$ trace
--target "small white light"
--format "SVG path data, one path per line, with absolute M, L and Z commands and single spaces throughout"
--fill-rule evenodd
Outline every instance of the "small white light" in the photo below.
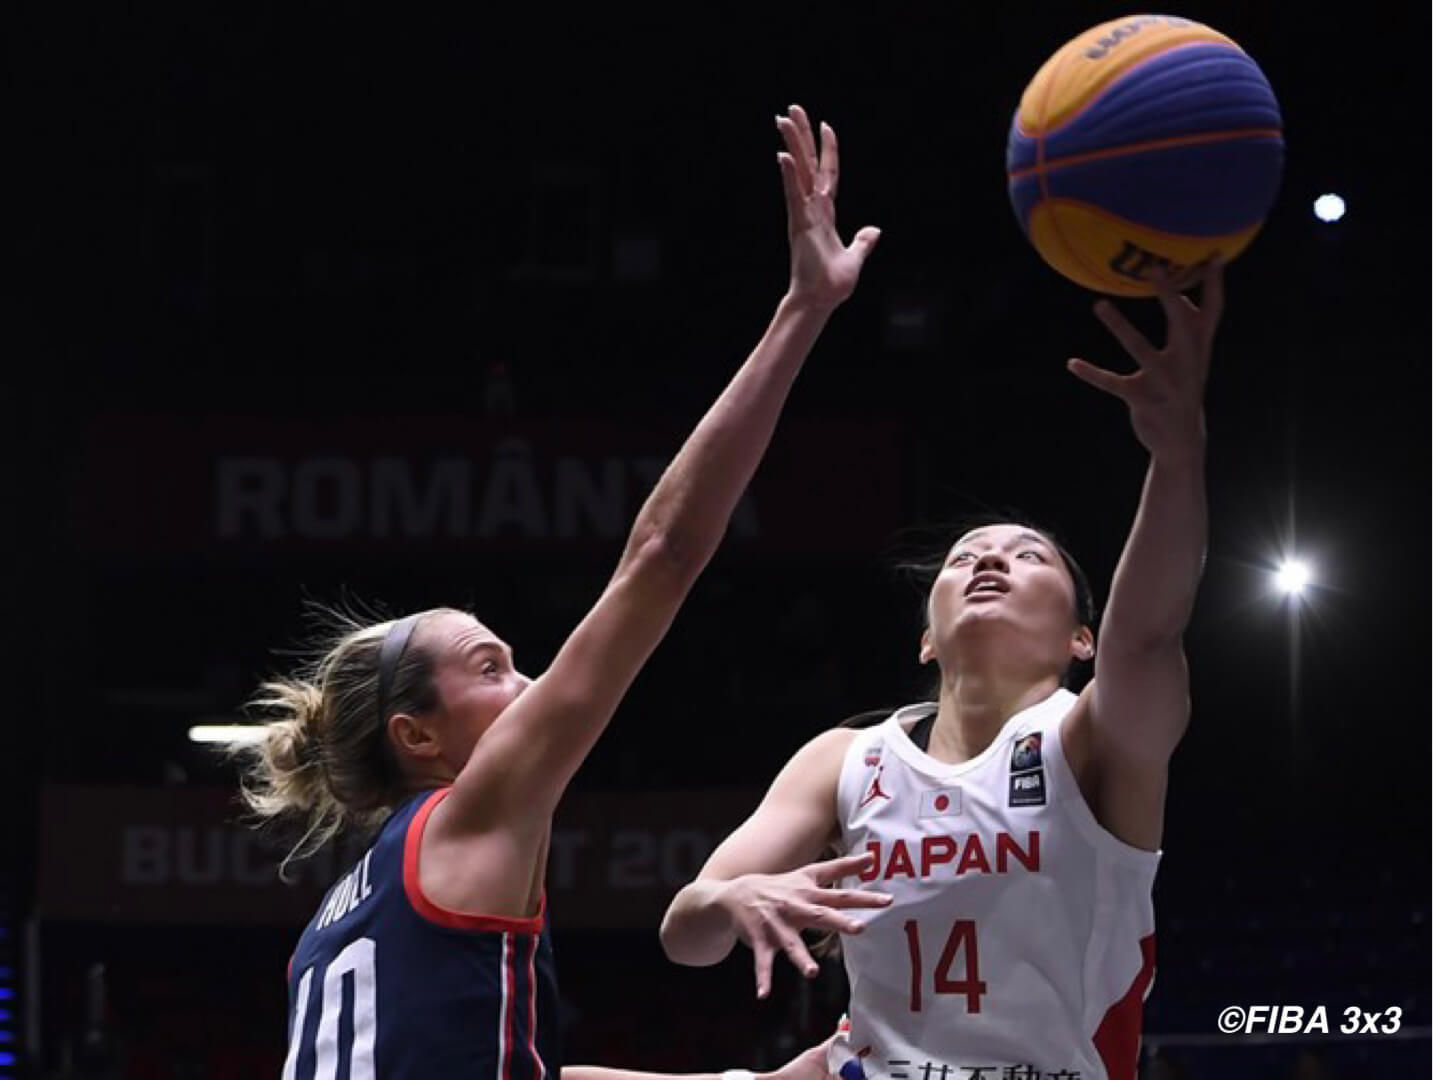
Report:
M 1298 560 L 1288 560 L 1279 567 L 1276 576 L 1277 585 L 1284 593 L 1298 596 L 1311 581 L 1311 572 L 1307 564 Z
M 1314 212 L 1316 217 L 1323 222 L 1330 223 L 1339 221 L 1344 215 L 1346 206 L 1343 198 L 1336 194 L 1329 193 L 1319 196 L 1314 203 Z
M 196 725 L 189 728 L 188 737 L 194 743 L 255 744 L 261 741 L 265 735 L 265 725 L 229 725 Z

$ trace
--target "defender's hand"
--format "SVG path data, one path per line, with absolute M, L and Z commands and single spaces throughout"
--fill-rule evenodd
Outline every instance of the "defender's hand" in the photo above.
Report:
M 839 177 L 839 157 L 835 133 L 829 125 L 822 123 L 819 153 L 808 116 L 799 105 L 791 105 L 786 116 L 777 116 L 776 123 L 788 150 L 778 154 L 788 214 L 788 232 L 791 256 L 790 296 L 795 301 L 823 309 L 832 309 L 851 295 L 857 283 L 863 263 L 879 238 L 880 230 L 869 226 L 858 231 L 849 246 L 843 244 L 835 226 L 835 200 Z

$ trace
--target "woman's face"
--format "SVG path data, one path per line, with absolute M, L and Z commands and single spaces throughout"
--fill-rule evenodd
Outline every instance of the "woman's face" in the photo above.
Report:
M 1047 667 L 1061 675 L 1080 651 L 1077 642 L 1081 629 L 1075 614 L 1075 584 L 1053 542 L 1026 526 L 1001 524 L 982 527 L 965 534 L 952 546 L 930 594 L 928 605 L 929 633 L 921 656 L 938 659 L 944 672 L 989 662 L 1022 661 L 1021 666 Z
M 529 686 L 532 680 L 515 668 L 511 649 L 490 630 L 470 615 L 453 612 L 436 616 L 420 627 L 434 658 L 434 681 L 439 701 L 437 733 L 444 761 L 459 771 L 467 761 L 478 740 L 504 710 Z

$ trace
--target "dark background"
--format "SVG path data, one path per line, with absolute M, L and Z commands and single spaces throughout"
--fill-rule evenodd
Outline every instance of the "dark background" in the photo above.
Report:
M 580 788 L 762 787 L 797 744 L 845 714 L 914 696 L 918 597 L 888 571 L 911 526 L 936 523 L 987 504 L 1015 506 L 1057 530 L 1084 562 L 1102 601 L 1138 496 L 1144 461 L 1121 408 L 1063 372 L 1067 355 L 1121 364 L 1086 295 L 1041 263 L 1009 212 L 1002 166 L 1007 125 L 1027 79 L 1066 38 L 1125 9 L 1094 3 L 954 5 L 488 9 L 421 13 L 390 8 L 30 5 L 11 18 L 12 338 L 3 373 L 11 721 L 3 763 L 8 814 L 0 875 L 14 944 L 34 902 L 35 796 L 42 783 L 231 785 L 234 777 L 185 742 L 197 716 L 230 714 L 301 632 L 304 596 L 335 600 L 343 587 L 396 608 L 468 603 L 538 671 L 602 587 L 619 543 L 405 553 L 403 546 L 120 550 L 80 527 L 103 424 L 149 415 L 203 427 L 218 416 L 384 431 L 397 416 L 490 440 L 493 426 L 589 421 L 655 432 L 669 454 L 756 341 L 785 285 L 786 254 L 772 115 L 797 100 L 842 136 L 842 232 L 877 223 L 885 234 L 854 299 L 836 315 L 793 393 L 787 416 L 899 431 L 898 517 L 873 523 L 888 540 L 854 552 L 816 530 L 807 551 L 728 548 L 719 554 L 576 782 Z M 1288 160 L 1280 196 L 1259 239 L 1228 271 L 1229 303 L 1207 396 L 1211 545 L 1201 599 L 1188 635 L 1195 717 L 1175 760 L 1159 884 L 1160 970 L 1145 1030 L 1209 1035 L 1220 1005 L 1256 1001 L 1405 1008 L 1405 1026 L 1428 1025 L 1428 580 L 1426 12 L 1375 4 L 1323 20 L 1304 5 L 1193 3 L 1177 10 L 1235 37 L 1263 67 L 1283 106 Z M 82 1038 L 81 971 L 100 961 L 111 977 L 106 1030 L 132 1076 L 218 1076 L 214 1045 L 251 1045 L 282 1060 L 282 967 L 298 930 L 45 929 L 45 1071 Z M 789 980 L 767 1005 L 751 1003 L 745 953 L 711 973 L 666 965 L 651 932 L 565 934 L 556 915 L 573 1059 L 694 1069 L 771 1062 L 785 1033 L 822 1032 L 841 995 L 835 974 L 797 1016 Z M 1174 1048 L 1191 1076 L 1283 1075 L 1295 1065 L 1292 1044 L 1219 1050 Z M 1428 1056 L 1423 1042 L 1334 1042 L 1317 1049 L 1335 1075 L 1376 1075 Z M 1291 647 L 1287 603 L 1270 594 L 1266 571 L 1294 541 L 1317 568 Z M 1333 227 L 1314 220 L 1314 197 L 1342 193 L 1349 216 Z M 516 411 L 494 416 L 494 391 L 507 383 Z M 1157 333 L 1154 304 L 1124 306 Z

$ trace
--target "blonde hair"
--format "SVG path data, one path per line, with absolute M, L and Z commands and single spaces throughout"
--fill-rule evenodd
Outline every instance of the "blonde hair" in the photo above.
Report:
M 431 655 L 420 643 L 410 640 L 397 661 L 385 704 L 379 703 L 379 662 L 385 639 L 400 620 L 370 622 L 343 610 L 314 606 L 321 625 L 315 658 L 292 677 L 277 677 L 263 682 L 245 710 L 264 719 L 265 734 L 261 741 L 229 750 L 242 767 L 241 796 L 256 825 L 299 826 L 302 834 L 279 865 L 282 879 L 290 862 L 310 856 L 348 829 L 372 831 L 409 792 L 387 734 L 387 718 L 395 712 L 424 713 L 438 706 Z M 432 616 L 450 612 L 445 607 L 411 616 L 414 629 Z

